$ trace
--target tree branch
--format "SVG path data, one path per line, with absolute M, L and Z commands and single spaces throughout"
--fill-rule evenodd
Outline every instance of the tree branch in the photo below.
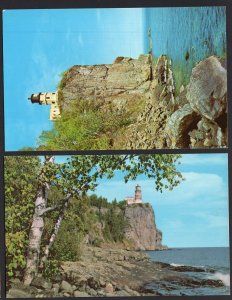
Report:
M 57 206 L 52 206 L 54 207 L 50 207 L 43 209 L 41 209 L 38 214 L 38 216 L 42 216 L 48 212 L 55 210 L 55 209 L 59 207 Z

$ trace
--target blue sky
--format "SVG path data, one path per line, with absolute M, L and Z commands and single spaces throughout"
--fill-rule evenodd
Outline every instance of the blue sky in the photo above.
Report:
M 27 99 L 32 93 L 43 91 L 54 91 L 60 79 L 60 74 L 75 64 L 91 64 L 112 63 L 117 56 L 130 56 L 136 58 L 144 51 L 143 28 L 143 9 L 67 9 L 63 10 L 6 10 L 3 14 L 4 62 L 4 89 L 5 111 L 5 150 L 18 150 L 25 146 L 36 147 L 36 140 L 42 130 L 48 130 L 52 128 L 52 124 L 49 120 L 49 106 L 32 105 Z
M 122 201 L 128 195 L 134 196 L 134 188 L 137 183 L 141 185 L 142 191 L 143 202 L 149 202 L 154 208 L 157 226 L 163 233 L 163 243 L 171 247 L 208 247 L 229 246 L 229 233 L 228 228 L 229 224 L 228 211 L 228 165 L 227 154 L 184 154 L 181 159 L 181 164 L 178 168 L 183 174 L 186 180 L 172 191 L 166 191 L 162 194 L 155 191 L 154 186 L 154 182 L 144 176 L 139 176 L 136 181 L 131 181 L 126 184 L 122 181 L 122 172 L 117 172 L 112 180 L 101 180 L 95 192 L 97 195 L 106 197 L 111 201 L 115 198 Z M 56 156 L 56 162 L 61 162 L 65 159 L 60 156 Z

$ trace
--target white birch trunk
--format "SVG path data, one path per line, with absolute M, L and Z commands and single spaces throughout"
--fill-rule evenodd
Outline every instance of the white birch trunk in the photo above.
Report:
M 30 285 L 33 279 L 37 274 L 38 273 L 38 269 L 40 250 L 41 239 L 42 237 L 44 226 L 43 213 L 42 213 L 46 207 L 46 201 L 47 187 L 43 186 L 38 192 L 37 195 L 34 214 L 29 236 L 29 241 L 27 257 L 27 263 L 24 278 L 24 284 L 26 285 Z
M 63 206 L 58 217 L 57 221 L 55 225 L 48 244 L 45 248 L 44 256 L 43 257 L 41 261 L 41 267 L 42 267 L 44 263 L 48 258 L 50 251 L 51 248 L 54 243 L 55 240 L 58 233 L 63 219 L 65 215 L 66 210 L 67 210 L 71 199 L 71 195 L 68 195 L 64 202 Z M 82 191 L 76 193 L 76 196 L 80 196 L 82 192 Z M 85 187 L 85 184 L 83 184 L 81 188 L 81 189 Z
M 44 214 L 53 208 L 47 208 L 47 199 L 49 186 L 46 182 L 44 185 L 39 187 L 35 203 L 35 207 L 32 224 L 30 229 L 29 240 L 26 269 L 24 276 L 24 285 L 30 285 L 34 277 L 37 275 L 38 271 L 40 251 L 41 240 L 43 232 L 44 226 Z
M 65 201 L 63 206 L 56 223 L 54 227 L 53 232 L 50 237 L 49 242 L 45 248 L 44 256 L 43 257 L 41 261 L 41 264 L 45 264 L 44 263 L 48 258 L 50 251 L 51 248 L 54 243 L 55 240 L 61 225 L 63 219 L 66 211 L 68 207 L 71 197 L 72 196 L 68 196 Z

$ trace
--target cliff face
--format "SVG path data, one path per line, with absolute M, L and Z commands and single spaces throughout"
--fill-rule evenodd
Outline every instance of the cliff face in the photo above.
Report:
M 113 64 L 88 66 L 75 66 L 67 71 L 61 83 L 61 112 L 69 109 L 71 102 L 80 100 L 93 101 L 97 108 L 106 111 L 113 110 L 119 113 L 126 111 L 133 113 L 134 119 L 133 123 L 124 128 L 124 138 L 122 143 L 116 138 L 113 142 L 113 149 L 139 149 L 176 148 L 223 147 L 227 146 L 227 73 L 226 66 L 216 57 L 212 56 L 199 63 L 192 71 L 192 75 L 189 83 L 186 87 L 182 86 L 177 96 L 172 70 L 171 62 L 164 54 L 159 58 L 157 63 L 152 63 L 150 55 L 142 55 L 137 59 L 118 57 Z M 135 107 L 140 108 L 134 112 Z
M 125 109 L 128 103 L 132 101 L 134 104 L 145 97 L 150 87 L 151 68 L 148 56 L 140 56 L 139 59 L 135 59 L 120 57 L 117 58 L 113 64 L 82 66 L 74 66 L 68 70 L 62 83 L 62 87 L 63 100 L 61 104 L 63 110 L 68 109 L 70 101 L 78 101 L 79 99 L 93 101 L 103 109 L 111 108 L 120 110 Z
M 125 233 L 127 239 L 128 239 L 132 242 L 134 246 L 134 250 L 161 250 L 163 247 L 161 243 L 162 241 L 162 232 L 157 229 L 155 222 L 155 217 L 153 209 L 149 204 L 141 204 L 139 205 L 132 205 L 127 207 L 125 211 L 125 217 L 128 222 L 128 226 Z
M 127 206 L 122 210 L 121 208 L 117 207 L 114 208 L 114 213 L 117 215 L 121 214 L 126 222 L 125 221 L 125 226 L 122 230 L 122 235 L 124 236 L 124 240 L 120 242 L 111 242 L 104 236 L 104 232 L 106 225 L 104 220 L 104 216 L 109 212 L 109 208 L 103 208 L 99 209 L 95 207 L 92 207 L 91 210 L 94 214 L 101 214 L 101 220 L 94 223 L 92 227 L 86 236 L 85 241 L 87 245 L 95 245 L 96 240 L 101 240 L 100 246 L 104 248 L 114 248 L 134 250 L 162 250 L 167 248 L 162 245 L 162 233 L 157 227 L 155 221 L 155 216 L 154 211 L 151 205 L 147 203 L 141 203 L 139 204 L 132 204 Z M 118 231 L 120 227 L 118 227 L 117 230 Z

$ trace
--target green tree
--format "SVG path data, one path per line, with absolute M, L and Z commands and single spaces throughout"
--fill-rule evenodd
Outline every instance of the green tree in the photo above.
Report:
M 15 156 L 7 157 L 4 158 L 4 170 L 5 192 L 5 219 L 6 241 L 6 265 L 7 277 L 9 278 L 13 277 L 15 271 L 23 269 L 26 264 L 26 248 L 28 243 L 30 226 L 33 214 L 34 206 L 34 200 L 38 185 L 38 175 L 40 168 L 40 162 L 38 157 Z
M 104 216 L 105 226 L 103 233 L 106 239 L 116 242 L 122 242 L 124 238 L 124 233 L 127 226 L 127 222 L 124 217 L 124 212 L 120 210 L 118 212 L 116 209 L 116 204 L 114 203 Z

